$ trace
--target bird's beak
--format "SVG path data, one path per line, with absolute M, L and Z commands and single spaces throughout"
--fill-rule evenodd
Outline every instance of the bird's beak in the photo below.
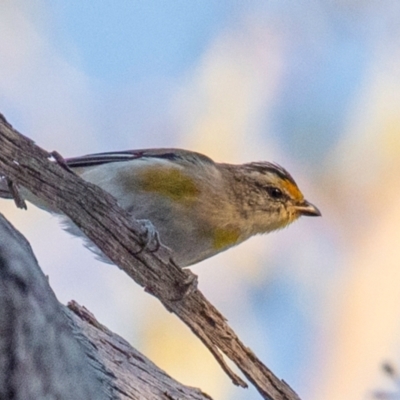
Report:
M 309 216 L 321 216 L 321 213 L 317 207 L 305 200 L 303 202 L 299 204 L 294 207 L 296 210 L 300 215 Z

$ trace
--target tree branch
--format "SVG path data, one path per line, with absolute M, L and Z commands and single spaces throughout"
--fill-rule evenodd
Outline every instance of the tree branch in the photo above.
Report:
M 223 362 L 222 353 L 231 359 L 257 389 L 264 398 L 275 400 L 300 400 L 295 392 L 284 382 L 280 380 L 259 360 L 251 350 L 242 343 L 221 314 L 203 295 L 193 284 L 195 276 L 187 269 L 180 269 L 172 260 L 168 249 L 162 246 L 156 252 L 140 251 L 145 238 L 145 229 L 125 211 L 118 207 L 114 198 L 96 186 L 88 183 L 49 160 L 50 154 L 41 149 L 30 140 L 16 132 L 2 116 L 0 122 L 0 172 L 15 184 L 23 186 L 51 206 L 67 215 L 104 254 L 138 283 L 159 299 L 166 308 L 177 315 L 202 341 L 217 359 L 234 384 L 246 387 L 246 383 Z
M 113 378 L 92 355 L 92 350 L 76 340 L 61 307 L 49 286 L 46 278 L 38 266 L 27 240 L 13 228 L 0 213 L 0 399 L 30 399 L 97 400 L 115 399 L 110 390 Z
M 163 371 L 156 366 L 142 354 L 132 347 L 122 338 L 101 325 L 89 311 L 75 302 L 70 302 L 68 306 L 68 310 L 74 321 L 82 330 L 86 338 L 96 349 L 96 358 L 109 370 L 113 373 L 115 380 L 113 387 L 119 394 L 121 400 L 135 399 L 158 400 L 176 400 L 180 399 L 195 400 L 213 400 L 208 395 L 195 388 L 185 386 L 174 380 Z
M 195 400 L 210 400 L 211 398 L 197 389 L 185 386 L 174 380 L 121 338 L 99 323 L 89 311 L 72 301 L 68 308 L 59 304 L 38 264 L 26 239 L 13 228 L 0 213 L 0 393 L 0 398 L 19 400 L 31 399 L 88 400 L 176 400 L 180 399 Z

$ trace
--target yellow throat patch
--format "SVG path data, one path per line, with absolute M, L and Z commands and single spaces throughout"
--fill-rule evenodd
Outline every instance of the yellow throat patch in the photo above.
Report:
M 213 232 L 212 236 L 213 238 L 213 247 L 217 250 L 221 250 L 221 249 L 235 245 L 238 241 L 240 236 L 240 230 L 237 228 L 216 228 Z

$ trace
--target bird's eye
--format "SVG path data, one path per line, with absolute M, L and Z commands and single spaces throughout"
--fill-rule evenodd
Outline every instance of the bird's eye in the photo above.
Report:
M 270 186 L 266 188 L 267 191 L 271 198 L 272 197 L 274 199 L 279 199 L 283 198 L 283 192 L 278 188 L 271 186 Z

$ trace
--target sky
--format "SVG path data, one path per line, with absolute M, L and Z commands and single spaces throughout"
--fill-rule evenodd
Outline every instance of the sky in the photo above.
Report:
M 374 390 L 392 390 L 390 379 L 380 369 L 385 360 L 399 365 L 400 248 L 398 244 L 400 220 L 400 93 L 400 2 L 387 0 L 214 1 L 113 1 L 81 2 L 4 0 L 0 4 L 0 111 L 15 128 L 47 150 L 56 150 L 65 157 L 104 151 L 154 147 L 178 147 L 203 152 L 217 161 L 237 163 L 264 160 L 277 162 L 289 170 L 308 199 L 322 210 L 322 219 L 302 219 L 283 231 L 258 237 L 193 267 L 203 292 L 227 318 L 242 340 L 281 378 L 288 382 L 304 399 L 349 400 L 372 398 Z M 180 382 L 200 388 L 217 399 L 250 400 L 260 398 L 254 389 L 245 390 L 233 387 L 216 362 L 186 327 L 118 269 L 100 262 L 77 240 L 62 231 L 58 219 L 30 206 L 27 212 L 17 210 L 11 202 L 0 201 L 0 210 L 27 237 L 58 298 L 65 303 L 73 298 L 91 310 L 99 321 L 122 336 Z

